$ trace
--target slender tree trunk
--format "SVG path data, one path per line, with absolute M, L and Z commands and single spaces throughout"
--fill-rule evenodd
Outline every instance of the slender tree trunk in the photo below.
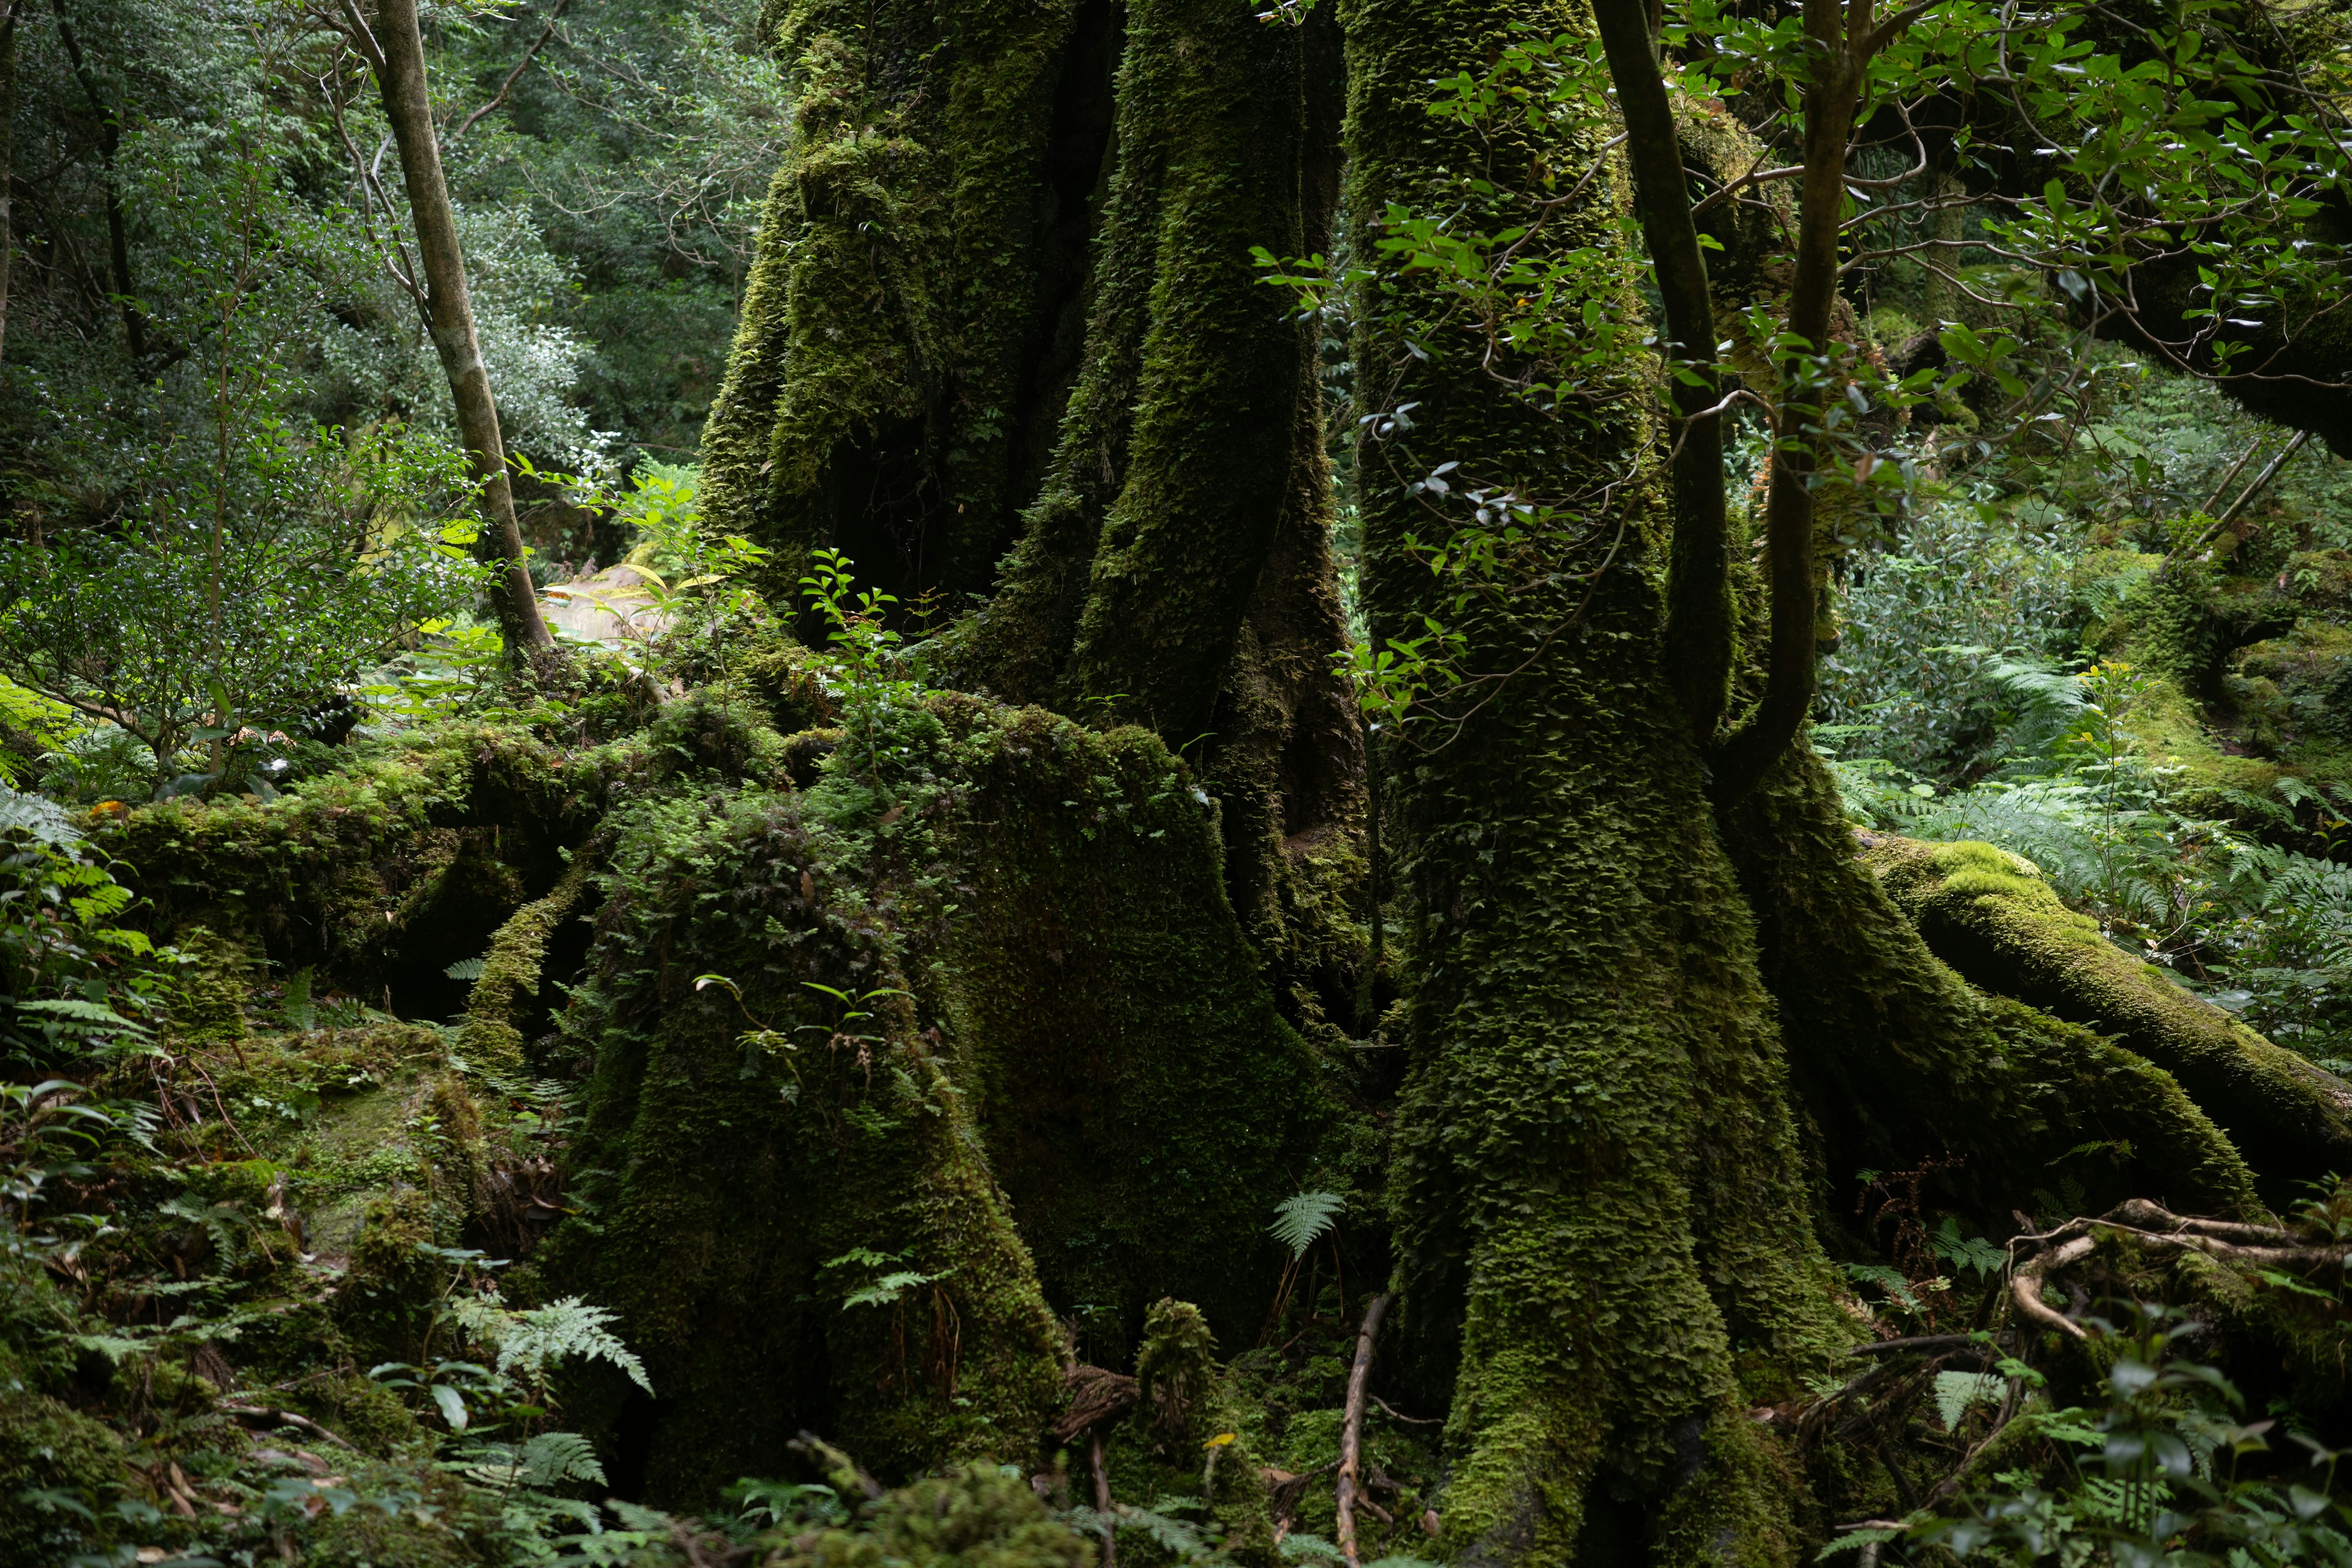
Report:
M 510 656 L 553 646 L 540 612 L 514 509 L 499 416 L 481 354 L 464 262 L 429 101 L 416 0 L 380 0 L 377 26 L 371 36 L 355 9 L 348 13 L 376 77 L 400 154 L 419 247 L 432 339 L 450 386 L 461 439 L 482 489 L 489 525 L 488 552 L 504 563 L 491 595 Z
M 16 31 L 16 0 L 0 0 L 0 363 L 5 363 L 5 332 L 13 255 L 13 129 L 16 100 L 15 59 Z
M 1733 659 L 1734 609 L 1729 586 L 1722 416 L 1712 410 L 1721 395 L 1710 284 L 1694 216 L 1669 95 L 1660 73 L 1647 0 L 1596 0 L 1594 16 L 1618 94 L 1637 202 L 1665 313 L 1664 357 L 1681 367 L 1669 386 L 1678 415 L 1672 467 L 1673 538 L 1668 577 L 1667 655 L 1675 690 L 1700 746 L 1710 744 L 1727 707 Z
M 147 352 L 144 316 L 134 297 L 127 239 L 127 226 L 121 198 L 117 163 L 120 142 L 120 117 L 108 103 L 85 57 L 60 0 L 53 0 L 58 23 L 60 37 L 83 92 L 99 119 L 100 163 L 105 196 L 110 259 L 114 290 L 124 325 L 126 345 L 133 362 L 143 359 Z

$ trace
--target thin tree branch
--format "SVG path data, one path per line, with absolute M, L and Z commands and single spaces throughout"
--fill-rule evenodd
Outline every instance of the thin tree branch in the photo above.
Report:
M 1391 1298 L 1384 1292 L 1374 1296 L 1367 1309 L 1360 1330 L 1345 1401 L 1336 1489 L 1337 1543 L 1349 1564 L 1360 1563 L 1361 1557 L 1357 1537 L 1355 1509 L 1361 1493 L 1361 1438 L 1373 1347 Z
M 1621 108 L 1639 210 L 1665 314 L 1662 348 L 1674 403 L 1684 422 L 1670 461 L 1674 523 L 1668 570 L 1665 643 L 1669 679 L 1694 740 L 1703 747 L 1709 743 L 1727 705 L 1732 662 L 1734 611 L 1730 592 L 1722 421 L 1707 416 L 1721 394 L 1715 361 L 1717 341 L 1707 274 L 1694 218 L 1669 96 L 1653 51 L 1644 0 L 1595 0 L 1593 10 Z
M 571 0 L 558 0 L 539 35 L 527 48 L 521 58 L 502 81 L 496 94 L 487 102 L 469 114 L 445 140 L 452 144 L 465 135 L 480 119 L 503 104 L 511 89 L 551 36 Z

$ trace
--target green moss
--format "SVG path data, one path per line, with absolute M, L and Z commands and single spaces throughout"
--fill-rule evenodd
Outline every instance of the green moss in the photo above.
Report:
M 2078 1026 L 1974 990 L 1936 953 L 1861 858 L 1864 849 L 1839 808 L 1834 786 L 1818 760 L 1796 753 L 1727 823 L 1727 837 L 1765 940 L 1763 973 L 1785 1019 L 1792 1075 L 1806 1110 L 1820 1181 L 1843 1183 L 1857 1167 L 1906 1171 L 1930 1158 L 1961 1157 L 1959 1167 L 1937 1178 L 1936 1191 L 1995 1220 L 2033 1205 L 2032 1187 L 2049 1183 L 2048 1168 L 2083 1142 L 2125 1143 L 2131 1153 L 2098 1184 L 2120 1184 L 2109 1201 L 2134 1192 L 2162 1191 L 2187 1211 L 2252 1215 L 2263 1208 L 2244 1160 L 2169 1074 Z M 1959 863 L 2003 888 L 2019 873 L 2014 862 L 1970 852 Z M 2058 940 L 2074 952 L 2079 928 L 2064 928 Z
M 971 1466 L 889 1492 L 864 1510 L 856 1526 L 809 1531 L 779 1546 L 765 1559 L 766 1568 L 1092 1568 L 1097 1554 L 1093 1544 L 1052 1516 L 1024 1479 L 986 1466 Z
M 400 1458 L 430 1444 L 426 1432 L 415 1415 L 394 1391 L 356 1369 L 317 1368 L 295 1388 L 293 1401 L 299 1409 L 340 1433 L 362 1451 L 380 1458 Z M 320 1346 L 309 1347 L 315 1357 Z
M 794 599 L 809 550 L 831 542 L 849 548 L 871 579 L 886 577 L 881 529 L 914 520 L 866 515 L 872 474 L 900 464 L 929 541 L 922 583 L 889 582 L 894 591 L 982 589 L 1021 500 L 1025 417 L 1037 389 L 1024 384 L 1054 288 L 1036 209 L 1071 5 L 978 5 L 939 9 L 901 0 L 798 0 L 770 5 L 762 26 L 790 79 L 797 115 L 784 161 L 770 189 L 727 376 L 704 432 L 702 502 L 714 529 L 747 535 L 775 551 L 772 580 L 778 600 Z
M 200 925 L 182 934 L 177 943 L 186 962 L 173 972 L 170 1012 L 170 1033 L 174 1041 L 188 1048 L 239 1049 L 251 1034 L 245 1009 L 253 987 L 253 955 L 240 943 Z
M 1253 245 L 1291 256 L 1310 248 L 1305 200 L 1323 149 L 1310 144 L 1318 93 L 1328 109 L 1330 59 L 1322 27 L 1268 27 L 1218 0 L 1151 0 L 1130 7 L 1118 84 L 1117 155 L 1093 277 L 1085 356 L 1045 490 L 1031 508 L 996 595 L 942 658 L 956 679 L 1019 701 L 1045 701 L 1090 721 L 1145 722 L 1181 746 L 1212 728 L 1233 739 L 1232 691 L 1219 689 L 1287 510 L 1318 542 L 1328 516 L 1310 344 L 1278 292 L 1263 287 L 1249 260 Z
M 125 865 L 124 878 L 147 901 L 159 941 L 205 925 L 258 951 L 288 971 L 316 964 L 337 985 L 372 999 L 444 936 L 463 943 L 473 911 L 443 907 L 439 894 L 476 898 L 515 869 L 552 858 L 552 843 L 582 833 L 605 801 L 564 778 L 564 756 L 524 729 L 466 723 L 357 751 L 342 771 L 304 783 L 296 792 L 267 805 L 243 797 L 209 804 L 181 798 L 138 808 L 98 828 L 97 838 Z M 451 952 L 431 969 L 473 952 Z
M 1135 1373 L 1139 1396 L 1138 1413 L 1163 1441 L 1180 1443 L 1188 1436 L 1197 1436 L 1194 1407 L 1205 1399 L 1214 1366 L 1214 1340 L 1197 1306 L 1164 1297 L 1147 1312 Z
M 2266 1039 L 2224 1011 L 2188 992 L 2166 973 L 2105 942 L 2094 921 L 2065 909 L 2028 862 L 1984 844 L 1928 845 L 1878 837 L 1867 860 L 1933 950 L 1972 983 L 2109 1035 L 2135 1056 L 2166 1070 L 2242 1149 L 2259 1152 L 2260 1168 L 2284 1198 L 2291 1184 L 2352 1168 L 2352 1087 Z
M 369 1199 L 350 1246 L 346 1280 L 336 1314 L 341 1327 L 362 1351 L 379 1360 L 409 1361 L 423 1353 L 423 1338 L 433 1305 L 446 1281 L 446 1268 L 425 1247 L 446 1243 L 433 1223 L 432 1206 L 425 1192 L 404 1185 Z
M 1231 1343 L 1255 1334 L 1280 1269 L 1280 1252 L 1263 1236 L 1274 1204 L 1295 1189 L 1335 1110 L 1319 1088 L 1314 1058 L 1282 1019 L 1224 894 L 1216 816 L 1200 787 L 1157 738 L 1137 728 L 1100 734 L 1035 710 L 1007 710 L 945 699 L 959 783 L 946 837 L 962 893 L 946 929 L 940 980 L 961 1080 L 970 1088 L 995 1173 L 1007 1190 L 1055 1309 L 1078 1315 L 1095 1359 L 1122 1361 L 1149 1303 L 1168 1294 L 1200 1304 L 1214 1331 Z
M 46 1395 L 0 1387 L 0 1568 L 50 1568 L 74 1552 L 100 1544 L 89 1516 L 78 1515 L 56 1501 L 37 1501 L 25 1494 L 39 1491 L 73 1499 L 93 1512 L 111 1501 L 127 1479 L 121 1439 L 105 1426 Z
M 510 1074 L 523 1067 L 521 1023 L 530 1011 L 529 1000 L 540 994 L 548 942 L 556 926 L 574 912 L 590 889 L 589 861 L 577 859 L 548 895 L 518 910 L 494 935 L 481 972 L 468 997 L 466 1016 L 458 1035 L 457 1048 L 475 1068 Z
M 329 1512 L 299 1532 L 300 1561 L 325 1568 L 454 1568 L 499 1560 L 489 1548 L 497 1528 L 486 1498 L 452 1478 L 422 1467 L 394 1467 L 365 1463 L 352 1466 L 349 1483 L 363 1500 L 340 1513 Z M 389 1510 L 373 1504 L 372 1498 L 404 1494 L 416 1500 L 409 1507 Z
M 1811 1234 L 1779 1031 L 1756 964 L 1755 931 L 1710 818 L 1697 757 L 1665 683 L 1659 644 L 1662 525 L 1653 437 L 1639 394 L 1565 425 L 1500 392 L 1470 342 L 1397 328 L 1384 305 L 1356 342 L 1358 376 L 1417 406 L 1410 452 L 1367 438 L 1360 450 L 1372 631 L 1399 637 L 1430 613 L 1466 637 L 1465 669 L 1514 672 L 1470 720 L 1395 781 L 1417 990 L 1409 1000 L 1410 1068 L 1397 1115 L 1393 1196 L 1405 1335 L 1435 1393 L 1453 1366 L 1443 1550 L 1471 1562 L 1570 1560 L 1597 1497 L 1632 1509 L 1653 1541 L 1681 1488 L 1732 1485 L 1701 1453 L 1696 1475 L 1677 1438 L 1741 1410 L 1743 1378 L 1788 1380 L 1823 1363 L 1848 1332 Z M 1491 61 L 1515 25 L 1580 36 L 1590 24 L 1569 7 L 1356 0 L 1341 9 L 1348 33 L 1357 254 L 1376 256 L 1386 204 L 1441 212 L 1475 195 L 1449 173 L 1478 165 L 1583 167 L 1601 153 L 1598 131 L 1528 146 L 1514 123 L 1492 144 L 1429 116 L 1430 80 Z M 1438 452 L 1489 483 L 1547 495 L 1610 495 L 1591 537 L 1550 546 L 1542 575 L 1482 603 L 1444 596 L 1409 542 L 1429 534 L 1428 512 L 1403 487 Z M 1614 195 L 1598 182 L 1582 205 L 1548 210 L 1541 246 L 1617 245 Z M 1434 319 L 1445 307 L 1403 279 L 1388 303 Z M 1630 358 L 1612 373 L 1636 386 L 1648 370 Z M 1755 1499 L 1756 1512 L 1787 1518 L 1793 1503 Z
M 1152 1308 L 1136 1365 L 1138 1379 L 1157 1393 L 1105 1435 L 1105 1467 L 1115 1502 L 1161 1513 L 1213 1540 L 1220 1554 L 1249 1568 L 1270 1568 L 1285 1560 L 1274 1540 L 1263 1455 L 1254 1441 L 1253 1408 L 1238 1378 L 1213 1362 L 1213 1344 L 1200 1313 L 1187 1303 L 1162 1300 Z M 1154 1531 L 1129 1523 L 1117 1531 L 1118 1557 L 1140 1568 L 1164 1568 L 1181 1560 Z
M 590 973 L 563 1019 L 570 1040 L 595 1062 L 570 1177 L 585 1218 L 557 1232 L 538 1261 L 544 1288 L 616 1307 L 659 1392 L 648 1413 L 625 1414 L 623 1388 L 582 1388 L 571 1405 L 597 1431 L 652 1422 L 651 1496 L 693 1500 L 724 1476 L 774 1470 L 776 1450 L 802 1425 L 827 1432 L 886 1471 L 977 1455 L 1028 1457 L 1058 1382 L 1049 1300 L 1115 1354 L 1156 1297 L 1181 1291 L 1236 1335 L 1253 1331 L 1280 1267 L 1273 1246 L 1245 1247 L 1311 1154 L 1324 1115 L 1312 1057 L 1282 1021 L 1223 893 L 1214 812 L 1162 743 L 1139 729 L 1100 734 L 1043 713 L 948 697 L 885 717 L 874 748 L 829 754 L 804 788 L 646 795 L 614 819 Z M 921 1275 L 872 1304 L 845 1304 L 877 1276 Z
M 827 1431 L 883 1470 L 907 1470 L 980 1453 L 1017 1458 L 1030 1450 L 1056 1386 L 1052 1321 L 988 1169 L 965 1102 L 919 1027 L 887 921 L 821 853 L 795 798 L 752 792 L 693 823 L 677 814 L 645 817 L 616 848 L 589 980 L 566 1025 L 596 1052 L 572 1184 L 594 1219 L 558 1229 L 540 1264 L 549 1285 L 614 1307 L 655 1384 L 648 1497 L 698 1503 L 730 1476 L 775 1471 L 785 1442 L 803 1426 Z M 621 1417 L 618 1388 L 583 1390 L 572 1408 L 606 1434 Z M 891 1271 L 920 1277 L 856 1306 L 848 1298 Z M 730 975 L 741 994 L 693 984 L 706 972 Z M 773 1048 L 744 1037 L 765 1028 Z M 824 986 L 864 1003 L 838 1004 Z

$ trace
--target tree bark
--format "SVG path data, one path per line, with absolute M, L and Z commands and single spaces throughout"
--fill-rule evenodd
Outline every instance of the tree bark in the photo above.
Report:
M 107 101 L 87 61 L 60 0 L 52 0 L 58 24 L 60 38 L 83 92 L 98 118 L 102 183 L 105 195 L 110 261 L 117 304 L 123 321 L 127 351 L 134 363 L 143 359 L 147 352 L 145 319 L 134 297 L 127 237 L 127 226 L 121 204 L 117 165 L 120 143 L 120 117 Z
M 1723 832 L 1760 938 L 1762 973 L 1786 1022 L 1793 1080 L 1824 1178 L 1845 1183 L 1855 1169 L 1906 1170 L 1930 1159 L 1959 1161 L 1937 1184 L 1942 1196 L 1990 1215 L 2034 1205 L 2033 1187 L 2050 1184 L 2053 1167 L 2070 1168 L 2115 1196 L 2163 1192 L 2179 1206 L 2236 1218 L 2262 1218 L 2264 1209 L 2245 1159 L 2175 1079 L 2128 1049 L 2017 1002 L 1980 994 L 1939 960 L 1866 866 L 1825 766 L 1808 752 L 1792 749 L 1759 785 L 1723 817 Z M 2088 1163 L 2074 1154 L 2087 1142 L 2111 1147 Z
M 1014 700 L 1047 700 L 1094 723 L 1144 722 L 1187 752 L 1211 731 L 1223 746 L 1239 727 L 1220 715 L 1220 693 L 1270 557 L 1285 536 L 1286 509 L 1306 508 L 1297 525 L 1319 537 L 1329 515 L 1310 338 L 1249 262 L 1253 244 L 1294 256 L 1328 225 L 1327 125 L 1329 18 L 1273 28 L 1223 0 L 1148 0 L 1131 9 L 1120 79 L 1117 149 L 1082 369 L 1045 492 L 1032 508 L 996 596 L 970 632 L 969 678 Z M 1328 584 L 1328 555 L 1317 542 L 1294 562 Z
M 2263 1151 L 2264 1170 L 2281 1204 L 2293 1195 L 2293 1184 L 2317 1182 L 2352 1167 L 2352 1086 L 2274 1043 L 2104 938 L 2094 921 L 2067 910 L 2032 866 L 1988 844 L 1932 844 L 1872 834 L 1864 859 L 1937 956 L 1984 991 L 2017 998 L 2058 1018 L 2094 1028 L 2136 1056 L 2168 1072 L 2237 1144 Z
M 5 331 L 13 257 L 13 130 L 16 110 L 16 0 L 0 0 L 0 363 L 5 363 Z
M 1451 1387 L 1454 1470 L 1444 1509 L 1444 1554 L 1461 1562 L 1570 1562 L 1591 1520 L 1634 1527 L 1664 1552 L 1697 1556 L 1717 1530 L 1745 1541 L 1784 1532 L 1790 1503 L 1744 1455 L 1759 1440 L 1736 1391 L 1735 1362 L 1794 1376 L 1842 1340 L 1807 1209 L 1771 1005 L 1759 980 L 1751 924 L 1709 818 L 1697 750 L 1667 675 L 1651 566 L 1663 546 L 1656 488 L 1640 475 L 1654 437 L 1634 399 L 1606 404 L 1564 477 L 1549 422 L 1484 374 L 1477 342 L 1423 330 L 1410 339 L 1366 327 L 1355 344 L 1359 380 L 1416 404 L 1414 469 L 1452 458 L 1495 481 L 1590 490 L 1611 479 L 1621 508 L 1518 594 L 1458 605 L 1408 545 L 1431 524 L 1370 440 L 1359 460 L 1373 634 L 1398 637 L 1433 613 L 1468 637 L 1467 668 L 1518 671 L 1469 720 L 1400 759 L 1391 812 L 1417 980 L 1406 1031 L 1412 1056 L 1394 1133 L 1401 1325 L 1431 1384 Z M 1487 146 L 1427 115 L 1431 78 L 1479 68 L 1520 24 L 1549 37 L 1589 28 L 1567 5 L 1358 0 L 1348 7 L 1354 255 L 1378 255 L 1373 219 L 1391 204 L 1449 212 L 1462 198 L 1448 171 L 1522 163 L 1535 150 L 1499 132 Z M 1618 246 L 1606 187 L 1549 216 L 1541 244 Z M 1592 163 L 1601 136 L 1543 147 L 1559 167 Z M 1623 521 L 1624 549 L 1609 555 L 1609 533 Z
M 779 10 L 772 52 L 789 73 L 796 110 L 791 140 L 768 195 L 727 374 L 704 430 L 702 504 L 713 528 L 751 538 L 774 552 L 767 584 L 776 599 L 796 601 L 810 551 L 829 546 L 849 553 L 861 583 L 910 600 L 935 590 L 951 613 L 985 590 L 1042 474 L 1078 353 L 1086 270 L 1108 135 L 1118 15 L 1108 0 L 940 7 L 912 0 L 805 0 Z
M 1773 426 L 1774 451 L 1766 502 L 1766 558 L 1771 605 L 1764 694 L 1753 713 L 1714 749 L 1709 795 L 1721 806 L 1738 802 L 1777 763 L 1810 717 L 1816 679 L 1817 585 L 1814 574 L 1813 479 L 1820 463 L 1826 400 L 1830 391 L 1832 318 L 1837 303 L 1845 164 L 1864 71 L 1876 47 L 1868 0 L 1857 0 L 1850 16 L 1839 0 L 1804 0 L 1803 26 L 1812 68 L 1803 93 L 1802 166 L 1794 264 L 1785 325 L 1798 356 L 1781 374 Z
M 1710 744 L 1728 702 L 1736 623 L 1730 590 L 1722 416 L 1712 411 L 1721 395 L 1710 285 L 1679 148 L 1674 109 L 1658 68 L 1646 0 L 1597 0 L 1594 11 L 1626 129 L 1628 160 L 1666 320 L 1661 353 L 1672 368 L 1671 396 L 1679 413 L 1672 464 L 1673 534 L 1668 573 L 1666 644 L 1672 683 L 1698 744 Z
M 464 261 L 427 92 L 424 52 L 415 0 L 379 0 L 378 29 L 371 30 L 351 0 L 345 0 L 348 21 L 376 77 L 400 155 L 418 244 L 432 340 L 451 390 L 461 440 L 481 488 L 488 525 L 486 553 L 502 563 L 490 595 L 510 658 L 554 646 L 539 609 L 516 517 L 498 412 L 481 355 Z

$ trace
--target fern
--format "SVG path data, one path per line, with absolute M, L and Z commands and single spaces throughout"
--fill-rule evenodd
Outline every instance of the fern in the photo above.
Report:
M 1855 1282 L 1876 1285 L 1894 1301 L 1909 1310 L 1920 1310 L 1921 1304 L 1909 1281 L 1898 1269 L 1884 1265 L 1849 1263 L 1843 1266 L 1844 1272 Z
M 570 1432 L 548 1432 L 531 1438 L 520 1447 L 521 1483 L 541 1490 L 572 1482 L 586 1482 L 601 1487 L 607 1484 L 606 1475 L 589 1439 Z
M 2007 1251 L 1981 1237 L 1961 1237 L 1956 1219 L 1948 1215 L 1928 1239 L 1936 1255 L 1956 1268 L 1969 1268 L 1983 1278 L 2005 1268 L 2008 1259 Z
M 487 954 L 453 963 L 446 967 L 444 973 L 450 979 L 463 981 L 476 981 L 481 977 L 487 968 Z
M 1276 1205 L 1269 1234 L 1291 1251 L 1294 1260 L 1303 1258 L 1308 1247 L 1332 1231 L 1347 1200 L 1340 1194 L 1319 1190 L 1300 1193 Z
M 66 809 L 37 795 L 20 793 L 0 783 L 0 835 L 20 831 L 35 841 L 54 849 L 68 849 L 81 840 L 84 835 L 73 826 Z
M 1935 1396 L 1938 1412 L 1947 1431 L 1957 1431 L 1967 1410 L 1973 1404 L 1999 1405 L 2006 1389 L 2004 1379 L 1987 1372 L 1943 1371 L 1935 1375 Z
M 576 1296 L 521 1312 L 509 1310 L 488 1296 L 461 1300 L 453 1307 L 453 1313 L 479 1345 L 496 1351 L 496 1368 L 501 1374 L 518 1371 L 535 1386 L 543 1383 L 551 1365 L 570 1356 L 604 1362 L 619 1369 L 648 1394 L 655 1392 L 641 1361 L 607 1326 L 614 1316 L 611 1310 L 584 1303 Z

